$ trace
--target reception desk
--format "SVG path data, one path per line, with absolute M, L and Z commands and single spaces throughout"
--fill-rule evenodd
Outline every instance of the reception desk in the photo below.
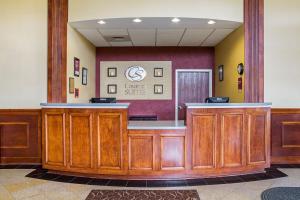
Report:
M 187 117 L 186 122 L 180 121 L 153 121 L 145 122 L 127 121 L 128 104 L 118 103 L 116 104 L 42 104 L 43 129 L 42 133 L 43 149 L 43 167 L 57 172 L 72 173 L 79 173 L 88 176 L 93 176 L 109 178 L 138 179 L 144 179 L 189 178 L 245 174 L 263 171 L 270 165 L 270 104 L 187 104 Z

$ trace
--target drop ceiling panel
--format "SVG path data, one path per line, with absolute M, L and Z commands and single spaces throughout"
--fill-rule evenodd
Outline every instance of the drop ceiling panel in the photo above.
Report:
M 201 46 L 215 46 L 228 36 L 234 29 L 216 29 L 203 43 Z
M 121 36 L 128 35 L 128 33 L 127 29 L 99 29 L 99 32 L 104 36 Z
M 77 29 L 78 33 L 79 32 L 93 44 L 94 46 L 99 47 L 101 46 L 104 47 L 110 46 L 108 42 L 105 41 L 105 40 L 97 30 L 98 29 Z
M 177 46 L 179 43 L 183 34 L 185 29 L 157 29 L 156 44 L 156 46 Z
M 179 45 L 180 46 L 200 46 L 205 39 L 215 30 L 213 29 L 187 29 L 184 34 L 182 39 Z
M 128 47 L 133 46 L 132 43 L 133 42 L 126 42 L 128 41 L 124 42 L 110 42 L 110 45 L 114 47 L 123 47 L 130 46 Z
M 154 29 L 129 29 L 128 31 L 131 39 L 133 43 L 134 46 L 155 46 L 156 34 L 156 30 Z

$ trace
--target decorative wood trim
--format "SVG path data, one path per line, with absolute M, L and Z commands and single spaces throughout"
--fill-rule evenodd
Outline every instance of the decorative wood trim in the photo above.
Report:
M 244 14 L 245 36 L 245 102 L 264 102 L 264 0 L 244 0 Z
M 220 163 L 220 167 L 239 167 L 243 166 L 244 148 L 244 126 L 245 122 L 244 117 L 244 113 L 238 112 L 235 113 L 231 112 L 227 112 L 229 113 L 221 114 L 221 132 L 220 130 L 221 135 L 220 140 L 221 140 L 221 144 Z M 237 163 L 226 164 L 226 156 L 225 157 L 226 150 L 228 147 L 226 148 L 225 138 L 229 138 L 227 137 L 231 134 L 233 134 L 233 131 L 227 131 L 225 127 L 225 126 L 229 126 L 226 128 L 232 128 L 232 124 L 237 124 L 238 122 L 240 126 L 239 135 L 240 139 L 239 143 L 239 148 L 235 149 L 240 151 L 240 161 L 241 162 Z M 227 123 L 225 123 L 226 117 L 239 117 L 240 119 L 240 121 L 239 122 L 228 119 L 230 121 Z M 231 157 L 233 156 L 229 154 L 227 157 Z
M 66 95 L 67 95 L 66 89 L 67 81 L 67 73 L 66 75 L 67 67 L 66 65 L 67 61 L 67 33 L 68 11 L 68 0 L 48 0 L 48 99 L 48 103 L 66 103 L 67 99 Z
M 122 120 L 122 113 L 108 113 L 100 112 L 96 114 L 97 116 L 97 168 L 107 170 L 122 170 L 124 167 L 124 162 L 123 142 L 124 138 L 123 137 L 124 134 Z M 100 127 L 100 119 L 101 115 L 103 118 L 104 116 L 107 118 L 117 118 L 119 121 L 120 127 L 119 131 L 120 147 L 120 151 L 119 166 L 114 167 L 110 166 L 106 166 L 101 163 L 101 148 L 103 148 L 101 145 L 101 134 L 103 127 Z
M 287 126 L 289 126 L 298 125 L 300 128 L 300 121 L 284 121 L 281 123 L 282 129 L 282 133 L 281 131 L 282 135 L 281 134 L 282 138 L 282 144 L 281 144 L 282 146 L 280 147 L 285 148 L 300 148 L 300 142 L 298 145 L 294 145 L 286 144 L 285 139 L 285 135 L 287 135 L 287 133 L 286 133 L 284 128 Z
M 69 155 L 69 166 L 72 168 L 92 168 L 93 164 L 93 117 L 92 113 L 70 112 L 72 113 L 69 113 Z M 77 125 L 73 123 L 73 118 L 75 117 L 87 117 L 89 121 L 88 120 L 89 132 L 89 147 L 88 147 L 90 151 L 90 161 L 89 166 L 83 165 L 75 165 L 73 162 L 73 139 L 74 135 L 73 131 L 73 127 Z M 83 124 L 79 124 L 79 127 L 77 128 L 81 128 Z M 76 146 L 74 147 L 77 149 L 80 147 Z M 84 155 L 87 156 L 89 155 Z
M 275 114 L 300 114 L 300 108 L 273 108 L 271 109 L 272 115 Z
M 44 131 L 43 140 L 43 147 L 44 145 L 43 151 L 44 149 L 43 156 L 43 165 L 50 165 L 61 166 L 65 166 L 67 165 L 66 152 L 66 114 L 62 112 L 55 112 L 54 110 L 54 112 L 43 114 L 43 133 Z M 63 160 L 61 163 L 57 162 L 53 162 L 49 161 L 49 153 L 48 149 L 49 145 L 49 141 L 48 136 L 49 136 L 48 125 L 51 126 L 51 124 L 48 124 L 48 117 L 52 115 L 53 116 L 61 116 L 62 118 L 62 145 L 63 151 L 61 152 L 56 152 L 58 153 L 62 153 L 63 155 Z
M 154 135 L 150 134 L 129 134 L 128 137 L 128 146 L 129 152 L 128 157 L 129 165 L 128 163 L 129 169 L 130 170 L 154 170 L 155 162 L 155 148 Z M 147 139 L 145 138 L 151 139 L 152 147 L 152 155 L 147 155 L 150 157 L 152 157 L 152 166 L 150 167 L 143 167 L 145 168 L 139 167 L 133 167 L 132 164 L 132 140 L 137 139 Z

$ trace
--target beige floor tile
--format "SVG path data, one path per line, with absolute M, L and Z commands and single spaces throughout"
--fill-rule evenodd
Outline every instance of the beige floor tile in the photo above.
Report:
M 6 190 L 12 193 L 15 192 L 29 188 L 30 188 L 37 185 L 45 184 L 46 182 L 42 180 L 36 179 L 29 179 L 27 180 L 26 178 L 26 181 L 10 184 L 3 184 L 3 187 L 7 189 Z
M 3 170 L 0 170 L 0 200 L 43 200 L 84 200 L 93 189 L 120 190 L 124 189 L 139 190 L 150 189 L 148 188 L 130 188 L 106 186 L 98 186 L 64 183 L 34 179 L 25 177 L 25 175 L 31 172 L 32 170 L 7 169 Z M 260 200 L 260 196 L 263 191 L 271 187 L 290 186 L 300 186 L 300 169 L 282 169 L 283 172 L 289 175 L 289 177 L 260 181 L 241 183 L 216 185 L 200 186 L 187 187 L 149 188 L 153 190 L 164 190 L 187 189 L 196 189 L 198 192 L 201 200 Z
M 0 200 L 13 200 L 14 199 L 12 195 L 2 186 L 0 186 Z

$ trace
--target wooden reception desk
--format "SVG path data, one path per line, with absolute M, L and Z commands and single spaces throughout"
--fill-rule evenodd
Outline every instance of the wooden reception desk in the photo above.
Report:
M 127 120 L 128 104 L 42 104 L 43 128 L 43 167 L 50 170 L 85 174 L 87 176 L 95 176 L 108 178 L 141 179 L 190 178 L 252 173 L 261 171 L 270 166 L 270 104 L 187 104 L 187 119 L 185 124 L 181 121 L 132 122 Z

